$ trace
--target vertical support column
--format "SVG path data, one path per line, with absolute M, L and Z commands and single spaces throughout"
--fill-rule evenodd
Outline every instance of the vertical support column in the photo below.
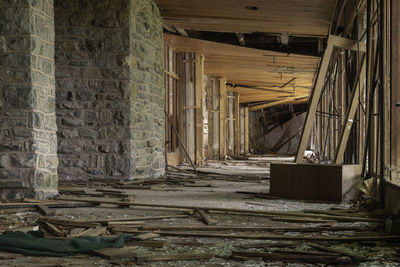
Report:
M 194 80 L 194 62 L 193 57 L 194 57 L 192 53 L 185 53 L 185 61 L 184 59 L 185 67 L 185 84 L 183 89 L 185 92 L 185 102 L 186 104 L 184 108 L 185 110 L 185 139 L 188 152 L 189 156 L 194 163 L 196 156 L 195 141 L 195 134 L 196 130 L 195 119 L 195 86 L 193 82 Z
M 227 153 L 232 156 L 234 155 L 234 136 L 235 132 L 234 123 L 234 98 L 235 98 L 232 92 L 229 92 L 227 102 L 228 100 L 228 119 L 227 117 L 228 123 L 228 149 Z
M 219 133 L 219 137 L 220 159 L 225 159 L 226 153 L 226 139 L 227 135 L 226 126 L 226 121 L 227 115 L 226 117 L 227 105 L 227 99 L 226 82 L 226 78 L 224 77 L 220 77 L 219 82 L 220 106 L 219 104 L 219 126 L 220 128 Z
M 58 161 L 57 154 L 57 148 L 55 104 L 54 47 L 54 12 L 53 1 L 45 0 L 41 1 L 0 1 L 0 123 L 0 198 L 21 198 L 25 197 L 43 199 L 57 194 L 58 177 L 57 172 Z
M 245 155 L 249 154 L 249 109 L 250 108 L 246 107 L 244 109 L 244 132 L 244 151 Z
M 178 81 L 177 90 L 177 114 L 178 122 L 177 127 L 178 133 L 181 138 L 184 136 L 184 132 L 183 128 L 184 124 L 184 105 L 185 93 L 183 89 L 184 88 L 182 82 L 183 78 L 180 79 L 182 80 Z M 177 57 L 177 73 L 179 77 L 183 77 L 183 67 L 182 69 L 183 63 L 183 54 L 178 52 Z M 183 150 L 183 148 L 180 143 L 179 146 L 179 151 L 180 153 L 179 158 L 179 162 L 183 162 L 184 157 L 185 159 L 185 154 Z
M 206 96 L 207 122 L 207 135 L 206 133 L 207 145 L 208 149 L 205 153 L 205 157 L 208 159 L 213 159 L 214 153 L 212 148 L 213 140 L 213 110 L 212 106 L 213 96 L 213 88 L 214 78 L 212 77 L 206 76 L 205 79 L 206 80 L 205 85 Z
M 243 155 L 245 154 L 245 112 L 244 107 L 241 107 L 240 110 L 240 154 Z
M 234 153 L 236 157 L 239 157 L 240 155 L 240 97 L 239 93 L 236 93 L 234 101 L 234 122 L 235 126 L 234 141 Z
M 195 67 L 195 79 L 196 101 L 196 165 L 202 165 L 204 156 L 204 115 L 203 111 L 204 91 L 204 56 L 202 55 L 196 54 Z
M 381 174 L 385 179 L 390 177 L 390 173 L 391 143 L 390 139 L 391 137 L 391 127 L 390 123 L 391 115 L 391 93 L 390 82 L 391 64 L 390 60 L 391 56 L 391 32 L 390 26 L 391 12 L 391 0 L 383 0 L 381 7 L 385 10 L 383 11 L 384 21 L 382 26 L 383 36 L 383 47 L 384 45 L 383 54 L 383 87 L 383 104 L 382 110 L 384 115 L 383 124 L 382 126 L 384 130 L 384 132 L 382 140 L 384 144 L 383 148 L 384 152 L 384 157 L 381 162 L 383 170 Z M 398 30 L 398 28 L 393 28 L 393 30 Z M 383 188 L 382 191 L 383 194 Z
M 218 109 L 219 109 L 220 102 L 219 91 L 219 82 L 215 76 L 212 82 L 213 86 L 212 87 L 212 115 L 211 113 L 212 121 L 212 147 L 213 155 L 215 159 L 218 159 L 219 151 L 219 134 L 220 128 L 219 124 L 220 122 Z
M 391 128 L 392 129 L 391 136 L 391 149 L 392 147 L 391 155 L 392 179 L 396 184 L 400 185 L 400 59 L 400 51 L 398 45 L 400 42 L 400 1 L 392 0 L 392 25 L 391 29 L 392 33 L 391 48 L 392 54 L 391 58 L 392 62 L 391 78 L 392 84 L 392 98 L 391 102 L 392 104 L 391 108 L 392 113 Z

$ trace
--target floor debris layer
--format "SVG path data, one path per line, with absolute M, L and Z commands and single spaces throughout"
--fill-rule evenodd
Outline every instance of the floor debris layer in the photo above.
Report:
M 269 195 L 269 182 L 268 177 L 269 161 L 257 159 L 242 161 L 232 161 L 223 163 L 211 162 L 206 167 L 198 168 L 196 174 L 187 167 L 170 167 L 164 178 L 127 181 L 111 180 L 61 181 L 59 187 L 60 194 L 55 200 L 41 201 L 27 199 L 0 203 L 0 226 L 2 232 L 19 231 L 41 231 L 45 238 L 61 240 L 83 237 L 117 237 L 123 234 L 132 235 L 122 248 L 109 247 L 93 250 L 84 254 L 59 257 L 35 257 L 1 251 L 0 256 L 0 266 L 225 266 L 400 266 L 400 239 L 399 222 L 378 210 L 371 213 L 354 203 L 327 203 L 315 201 L 296 201 L 277 198 Z

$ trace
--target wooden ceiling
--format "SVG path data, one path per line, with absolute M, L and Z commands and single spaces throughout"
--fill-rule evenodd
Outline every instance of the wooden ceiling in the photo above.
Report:
M 227 87 L 231 91 L 240 92 L 240 102 L 245 103 L 261 101 L 278 101 L 286 100 L 286 103 L 299 103 L 307 101 L 320 58 L 316 57 L 296 55 L 289 55 L 277 52 L 255 49 L 201 40 L 169 34 L 164 34 L 164 41 L 178 52 L 191 52 L 203 54 L 205 58 L 205 71 L 206 75 L 215 76 L 225 76 L 229 84 L 245 85 L 245 87 L 236 86 L 235 88 Z M 247 86 L 252 86 L 258 88 L 244 88 Z
M 337 0 L 156 0 L 160 8 L 165 25 L 190 30 L 249 33 L 254 32 L 281 33 L 287 33 L 292 35 L 307 36 L 320 36 L 324 37 L 327 35 L 333 12 Z

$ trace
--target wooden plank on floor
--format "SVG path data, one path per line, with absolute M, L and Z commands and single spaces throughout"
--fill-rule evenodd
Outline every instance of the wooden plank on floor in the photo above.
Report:
M 209 225 L 216 224 L 216 221 L 210 218 L 209 217 L 204 211 L 200 209 L 196 209 L 196 211 L 202 219 L 205 224 Z
M 94 249 L 93 253 L 110 260 L 113 259 L 129 258 L 133 258 L 136 257 L 137 246 L 129 246 L 131 247 L 117 248 L 107 248 L 95 250 Z
M 55 215 L 55 211 L 50 209 L 49 208 L 47 205 L 46 205 L 41 204 L 37 205 L 38 210 L 46 216 L 51 216 Z
M 137 261 L 141 262 L 156 261 L 168 261 L 189 260 L 200 260 L 209 259 L 213 258 L 214 255 L 210 254 L 188 253 L 179 253 L 181 254 L 167 255 L 148 255 L 138 256 L 136 257 Z

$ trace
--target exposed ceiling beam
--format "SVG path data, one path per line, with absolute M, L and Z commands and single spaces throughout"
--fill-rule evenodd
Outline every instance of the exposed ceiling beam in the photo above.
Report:
M 178 26 L 175 26 L 176 31 L 182 36 L 186 37 L 190 37 L 189 36 L 185 30 L 185 29 L 182 28 Z
M 294 97 L 287 97 L 287 98 L 280 100 L 275 101 L 265 104 L 254 106 L 249 108 L 250 111 L 255 111 L 267 108 L 278 105 L 291 103 L 296 102 L 296 98 Z

